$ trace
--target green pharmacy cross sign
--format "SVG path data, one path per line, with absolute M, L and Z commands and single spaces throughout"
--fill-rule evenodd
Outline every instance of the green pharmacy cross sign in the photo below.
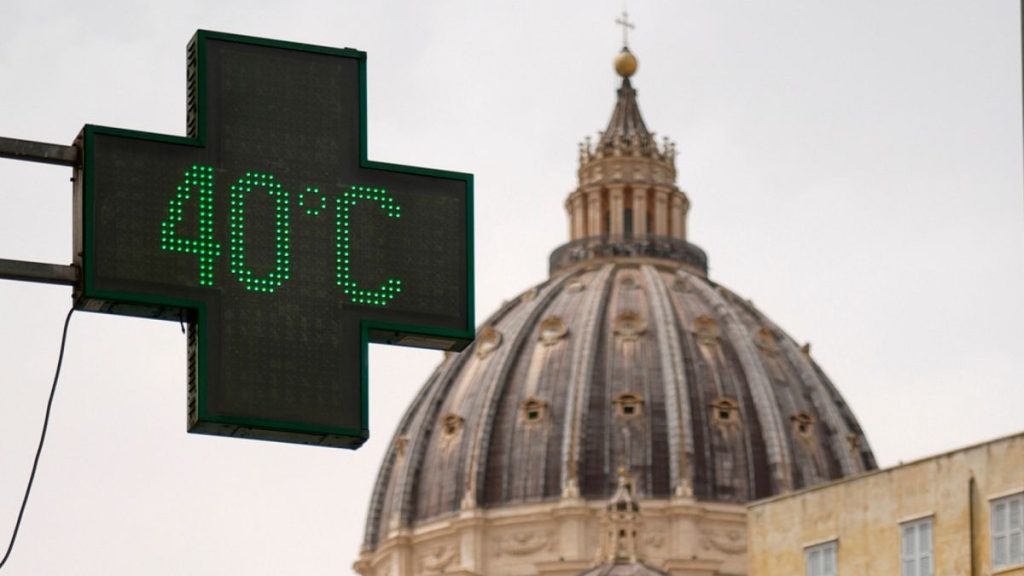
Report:
M 371 162 L 366 157 L 366 58 L 361 52 L 199 31 L 188 49 L 188 138 L 86 125 L 80 137 L 85 162 L 75 173 L 75 259 L 83 272 L 74 297 L 78 309 L 175 321 L 188 324 L 188 427 L 193 432 L 355 448 L 367 439 L 367 344 L 375 342 L 460 351 L 473 339 L 472 228 L 472 175 Z

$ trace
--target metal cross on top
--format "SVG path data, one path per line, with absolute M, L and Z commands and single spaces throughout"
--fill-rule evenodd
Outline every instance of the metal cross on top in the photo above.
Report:
M 621 18 L 616 19 L 616 23 L 622 26 L 623 40 L 623 46 L 628 48 L 628 31 L 631 29 L 635 29 L 635 24 L 629 21 L 627 12 L 623 10 Z
M 366 158 L 366 58 L 361 52 L 201 31 L 191 41 L 188 53 L 188 138 L 86 125 L 80 137 L 85 162 L 76 171 L 76 262 L 83 272 L 74 297 L 79 309 L 178 321 L 188 324 L 188 427 L 194 432 L 356 448 L 367 439 L 367 345 L 369 341 L 450 350 L 462 349 L 473 338 L 472 175 L 372 162 Z

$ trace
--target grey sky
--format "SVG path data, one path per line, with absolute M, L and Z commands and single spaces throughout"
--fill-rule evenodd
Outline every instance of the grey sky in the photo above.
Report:
M 811 351 L 853 407 L 882 465 L 890 465 L 1024 429 L 1024 227 L 1019 6 L 1010 0 L 665 2 L 631 1 L 640 106 L 650 128 L 678 142 L 679 184 L 691 197 L 690 238 L 709 253 L 712 277 L 749 299 Z M 610 62 L 620 43 L 619 1 L 422 2 L 196 2 L 5 2 L 0 5 L 0 135 L 69 144 L 84 122 L 183 135 L 185 45 L 197 27 L 367 51 L 371 159 L 469 172 L 476 174 L 477 321 L 546 275 L 546 255 L 567 237 L 562 201 L 575 184 L 576 143 L 605 127 L 617 84 Z M 371 440 L 358 452 L 186 435 L 184 340 L 176 324 L 83 314 L 74 318 L 49 438 L 17 548 L 4 576 L 54 574 L 348 574 L 360 544 L 366 504 L 381 454 L 403 409 L 438 360 L 437 353 L 374 349 L 371 370 Z M 70 303 L 70 289 L 0 281 L 0 539 L 5 545 L 29 470 L 56 356 L 61 321 Z M 0 160 L 0 257 L 70 262 L 70 170 Z

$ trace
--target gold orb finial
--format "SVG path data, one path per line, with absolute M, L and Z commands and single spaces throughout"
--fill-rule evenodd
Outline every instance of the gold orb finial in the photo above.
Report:
M 638 65 L 638 60 L 627 47 L 624 47 L 616 57 L 614 61 L 614 66 L 617 73 L 624 78 L 631 77 L 637 71 Z

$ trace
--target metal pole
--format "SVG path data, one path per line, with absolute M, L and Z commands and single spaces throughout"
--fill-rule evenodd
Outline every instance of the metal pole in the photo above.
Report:
M 71 265 L 62 265 L 46 263 L 0 259 L 0 279 L 7 279 L 12 280 L 63 285 L 74 285 L 78 277 L 78 267 Z
M 74 166 L 79 158 L 79 151 L 77 147 L 0 137 L 0 157 L 68 166 Z
M 80 156 L 78 147 L 23 140 L 0 136 L 0 158 L 6 158 L 68 166 L 76 166 Z M 4 259 L 0 258 L 0 279 L 64 285 L 75 285 L 79 275 L 78 268 L 72 265 L 65 265 Z

